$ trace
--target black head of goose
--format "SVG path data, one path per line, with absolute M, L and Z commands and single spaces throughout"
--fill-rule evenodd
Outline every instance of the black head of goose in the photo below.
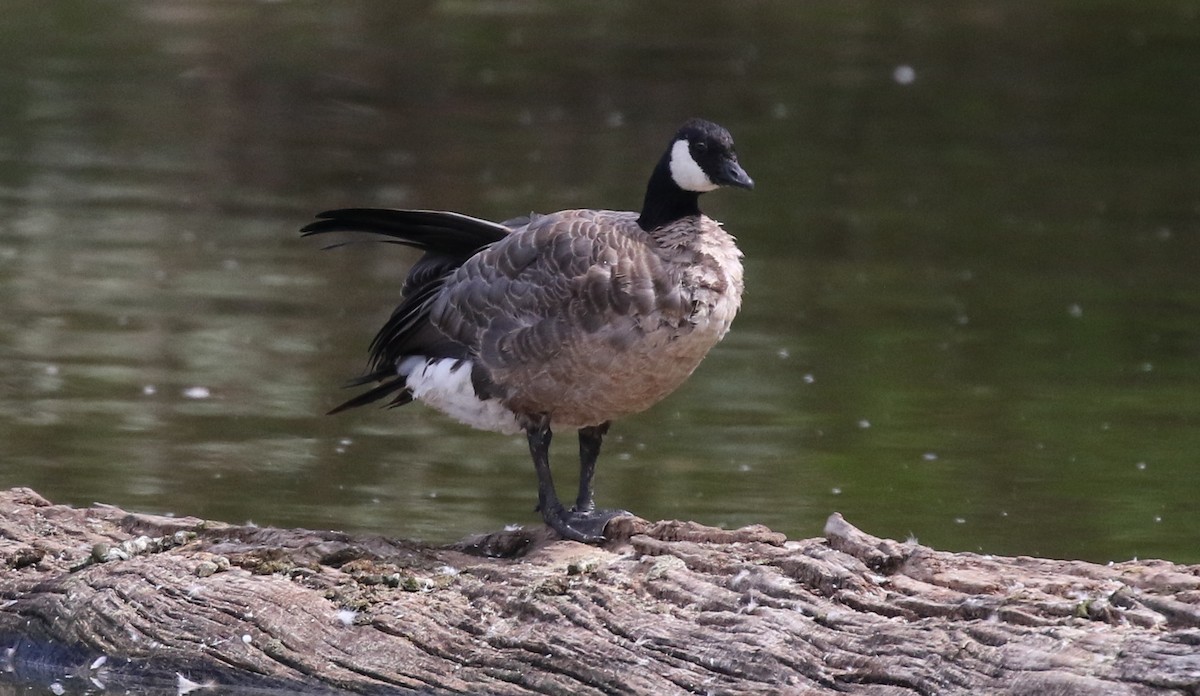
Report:
M 750 189 L 754 183 L 739 164 L 730 134 L 718 124 L 692 118 L 678 130 L 650 177 L 641 213 L 578 209 L 496 223 L 450 212 L 382 209 L 345 209 L 322 212 L 301 233 L 364 232 L 426 251 L 406 276 L 401 302 L 371 343 L 369 371 L 351 385 L 374 387 L 333 409 L 332 413 L 387 398 L 392 407 L 418 400 L 468 425 L 487 430 L 526 434 L 538 479 L 538 509 L 546 523 L 566 539 L 600 543 L 607 522 L 625 511 L 594 509 L 591 481 L 603 436 L 614 419 L 646 409 L 676 389 L 726 333 L 740 305 L 743 286 L 741 255 L 730 235 L 698 209 L 698 195 L 725 185 Z M 551 426 L 577 429 L 580 443 L 580 485 L 573 508 L 561 504 L 552 481 L 549 459 Z

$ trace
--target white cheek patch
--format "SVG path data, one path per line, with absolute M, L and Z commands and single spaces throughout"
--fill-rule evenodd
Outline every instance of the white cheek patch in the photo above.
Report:
M 671 174 L 674 181 L 681 189 L 694 192 L 707 192 L 719 188 L 711 180 L 691 155 L 687 140 L 676 140 L 672 147 L 669 165 Z

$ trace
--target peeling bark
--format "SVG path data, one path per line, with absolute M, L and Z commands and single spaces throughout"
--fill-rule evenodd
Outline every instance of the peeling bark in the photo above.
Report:
M 1150 561 L 1104 564 L 944 552 L 867 535 L 833 514 L 822 538 L 792 541 L 761 526 L 725 531 L 685 522 L 619 518 L 608 526 L 614 540 L 604 549 L 554 539 L 545 529 L 498 532 L 442 547 L 371 536 L 238 526 L 196 519 L 133 514 L 108 506 L 79 509 L 52 504 L 27 488 L 0 493 L 0 623 L 9 672 L 19 679 L 71 678 L 76 683 L 183 694 L 190 686 L 239 685 L 282 692 L 533 694 L 1060 694 L 1200 694 L 1200 567 Z

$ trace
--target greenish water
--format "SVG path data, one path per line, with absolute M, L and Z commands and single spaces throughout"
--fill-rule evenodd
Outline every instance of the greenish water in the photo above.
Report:
M 53 500 L 280 525 L 359 530 L 445 541 L 512 523 L 535 524 L 533 475 L 523 440 L 467 430 L 419 406 L 321 415 L 348 395 L 338 385 L 363 369 L 366 345 L 391 308 L 411 254 L 369 245 L 327 253 L 295 233 L 317 210 L 350 205 L 444 208 L 497 219 L 569 207 L 636 208 L 648 172 L 675 126 L 692 114 L 716 119 L 732 131 L 757 190 L 712 193 L 703 204 L 737 236 L 746 255 L 748 293 L 735 328 L 681 392 L 648 412 L 615 425 L 596 478 L 599 504 L 727 526 L 763 523 L 797 537 L 815 536 L 833 510 L 868 531 L 946 548 L 1104 560 L 1151 556 L 1200 563 L 1200 2 L 779 2 L 739 3 L 346 2 L 232 3 L 13 3 L 0 32 L 0 422 L 0 486 L 32 486 Z M 564 487 L 573 471 L 574 438 L 561 433 L 554 452 Z

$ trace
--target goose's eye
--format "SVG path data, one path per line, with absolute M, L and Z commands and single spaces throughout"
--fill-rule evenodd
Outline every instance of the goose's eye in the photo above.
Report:
M 706 152 L 708 148 L 707 143 L 703 141 L 698 141 L 695 146 L 697 153 L 702 154 Z

